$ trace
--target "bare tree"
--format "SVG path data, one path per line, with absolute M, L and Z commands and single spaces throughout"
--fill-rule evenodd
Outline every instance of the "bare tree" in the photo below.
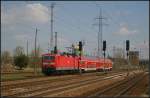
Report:
M 114 62 L 115 68 L 119 68 L 124 67 L 125 64 L 127 63 L 125 59 L 124 58 L 124 50 L 122 48 L 118 48 L 114 47 L 113 54 Z
M 17 56 L 24 54 L 24 48 L 20 46 L 17 46 L 14 51 L 14 55 Z
M 3 53 L 2 51 L 1 58 L 1 63 L 2 65 L 7 64 L 11 64 L 12 62 L 12 58 L 9 51 L 4 51 Z
M 114 51 L 114 58 L 123 58 L 124 57 L 123 50 L 122 48 L 116 48 Z

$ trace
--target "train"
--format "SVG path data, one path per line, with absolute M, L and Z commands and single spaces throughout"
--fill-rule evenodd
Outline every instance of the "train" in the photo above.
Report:
M 49 75 L 56 72 L 61 72 L 63 71 L 70 72 L 68 71 L 77 72 L 81 71 L 79 72 L 94 71 L 105 71 L 103 70 L 111 71 L 112 69 L 113 63 L 110 59 L 104 58 L 106 59 L 102 58 L 91 57 L 83 56 L 79 56 L 67 55 L 55 54 L 47 53 L 42 55 L 42 73 L 46 74 L 44 75 Z

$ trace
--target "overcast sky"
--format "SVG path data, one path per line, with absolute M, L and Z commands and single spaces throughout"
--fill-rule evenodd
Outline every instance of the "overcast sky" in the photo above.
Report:
M 111 56 L 112 52 L 113 46 L 122 48 L 125 47 L 125 40 L 130 40 L 131 50 L 141 50 L 141 54 L 143 58 L 149 58 L 149 6 L 148 1 L 118 1 L 120 2 L 114 1 L 106 1 L 108 2 L 100 1 L 83 1 L 85 2 L 77 1 L 70 1 L 72 2 L 64 1 L 55 1 L 54 12 L 54 32 L 58 32 L 58 47 L 61 51 L 65 51 L 65 47 L 69 47 L 72 43 L 77 44 L 81 40 L 85 40 L 84 52 L 89 53 L 93 53 L 97 47 L 97 38 L 98 26 L 92 25 L 98 23 L 98 20 L 94 19 L 98 17 L 100 6 L 102 9 L 102 15 L 108 19 L 102 21 L 104 23 L 109 25 L 103 26 L 103 40 L 107 40 L 107 54 L 109 53 Z M 48 43 L 50 39 L 50 14 L 51 16 L 50 7 L 51 1 L 1 1 L 1 39 L 2 51 L 6 50 L 12 53 L 16 46 L 21 46 L 26 48 L 27 39 L 29 42 L 29 52 L 34 48 L 34 44 L 35 28 L 39 28 L 38 29 L 37 41 L 41 48 L 43 53 L 46 53 L 48 48 Z

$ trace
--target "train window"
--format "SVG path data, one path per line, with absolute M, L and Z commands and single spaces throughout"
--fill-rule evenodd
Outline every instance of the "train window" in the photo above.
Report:
M 85 62 L 84 61 L 80 61 L 80 64 L 84 64 Z
M 53 56 L 43 56 L 43 60 L 54 60 L 56 58 Z

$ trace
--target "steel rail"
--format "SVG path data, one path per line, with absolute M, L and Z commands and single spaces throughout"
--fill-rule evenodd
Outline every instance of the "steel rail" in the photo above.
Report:
M 6 82 L 8 81 L 2 82 L 1 83 L 1 88 L 4 88 L 2 87 L 6 88 L 7 86 L 11 87 L 12 86 L 22 85 L 26 83 L 27 85 L 27 83 L 36 82 L 37 83 L 38 82 L 42 82 L 46 80 L 51 80 L 59 78 L 60 79 L 61 78 L 65 79 L 65 78 L 69 79 L 68 78 L 76 77 L 80 77 L 85 76 L 83 77 L 88 77 L 92 75 L 97 75 L 97 73 L 85 73 L 87 74 L 83 74 L 82 76 L 76 75 L 78 74 L 72 75 L 65 75 L 64 77 L 64 75 L 57 77 L 59 76 L 49 77 L 41 77 L 30 79 L 26 79 L 13 81 Z M 118 74 L 123 72 L 110 72 L 107 74 L 115 74 L 113 73 L 117 74 L 116 73 Z M 105 73 L 100 73 L 102 72 L 98 73 L 98 74 L 102 75 Z
M 122 77 L 121 76 L 126 74 L 118 74 L 120 75 L 116 75 L 103 78 L 99 79 L 101 78 L 96 78 L 95 80 L 91 80 L 80 82 L 75 84 L 71 84 L 70 86 L 70 84 L 66 86 L 66 85 L 62 87 L 59 87 L 54 89 L 46 90 L 48 91 L 41 92 L 41 94 L 34 95 L 37 96 L 42 96 L 47 94 L 48 92 L 48 94 L 52 93 L 51 96 L 55 96 L 64 92 L 61 91 L 69 90 L 74 88 L 78 88 L 78 87 L 93 83 L 94 83 L 101 80 L 101 82 L 106 80 L 118 77 Z M 30 96 L 33 97 L 35 96 Z
M 39 84 L 35 82 L 35 83 L 32 83 L 33 85 L 32 87 L 31 84 L 28 84 L 28 86 L 26 86 L 27 89 L 29 89 L 29 87 L 28 86 L 31 86 L 30 88 L 34 88 L 37 85 L 38 86 L 44 87 L 47 88 L 47 89 L 53 86 L 52 86 L 49 87 L 49 86 L 46 85 L 49 85 L 49 83 L 50 81 L 48 80 L 40 82 L 40 84 Z M 16 96 L 21 94 L 22 95 L 22 94 L 25 94 L 25 93 L 30 92 L 31 93 L 33 91 L 34 92 L 34 91 L 38 91 L 44 89 L 45 88 L 37 89 L 35 88 L 35 89 L 32 89 L 28 91 L 25 91 L 26 92 L 8 93 L 7 96 Z M 67 78 L 67 77 L 64 79 L 63 77 L 62 79 L 58 79 L 63 81 L 60 82 L 68 80 L 70 81 L 74 79 L 82 78 L 82 76 L 81 77 L 78 77 L 76 78 L 74 77 L 74 78 L 71 78 L 71 80 L 69 80 L 70 79 L 70 77 Z M 53 83 L 56 82 L 57 80 L 51 81 L 51 83 L 53 82 Z M 121 73 L 112 73 L 116 75 L 116 74 L 121 74 Z M 9 92 L 9 90 L 5 90 L 5 92 L 7 91 L 7 92 Z M 103 78 L 104 76 L 102 77 Z M 24 85 L 21 85 L 24 86 Z M 40 84 L 42 84 L 40 85 Z M 43 85 L 43 84 L 45 84 Z M 98 77 L 98 76 L 97 76 Z M 93 78 L 92 79 L 93 79 Z M 87 80 L 86 80 L 87 81 Z M 38 82 L 39 82 L 39 81 Z M 15 86 L 15 85 L 14 85 Z M 46 86 L 46 87 L 45 86 Z M 28 87 L 28 88 L 27 87 Z M 25 88 L 24 88 L 25 89 Z M 6 94 L 5 95 L 6 95 Z
M 63 79 L 62 79 L 61 83 L 62 82 L 62 81 L 67 83 L 62 84 L 60 83 L 59 85 L 53 85 L 55 86 L 48 84 L 50 83 L 49 80 L 47 84 L 43 83 L 40 84 L 42 85 L 37 85 L 40 87 L 38 89 L 33 87 L 36 87 L 34 85 L 29 88 L 33 88 L 33 89 L 22 92 L 18 92 L 13 94 L 9 94 L 9 96 L 26 96 L 24 95 L 30 94 L 36 92 L 42 91 L 46 89 L 50 89 L 53 88 L 51 89 L 56 88 L 60 86 L 63 86 L 68 84 L 68 82 L 69 81 L 74 82 L 72 83 L 77 83 L 72 80 L 78 80 L 78 78 L 76 79 Z M 87 80 L 83 80 L 83 81 L 87 81 L 90 79 L 85 79 Z M 91 80 L 94 79 L 93 77 Z M 79 82 L 81 82 L 80 80 Z M 68 81 L 66 81 L 67 80 L 68 80 Z M 44 84 L 44 85 L 43 86 L 43 84 Z
M 142 76 L 139 78 L 134 82 L 132 82 L 132 84 L 117 94 L 115 97 L 118 97 L 125 94 L 127 92 L 132 88 L 145 77 L 147 74 L 144 74 L 144 76 Z
M 119 81 L 119 83 L 113 85 L 109 87 L 108 87 L 105 89 L 101 91 L 97 92 L 96 93 L 89 96 L 87 97 L 93 97 L 103 95 L 103 94 L 108 92 L 111 91 L 113 90 L 111 89 L 124 85 L 126 83 L 131 81 L 135 79 L 137 77 L 134 76 L 124 81 Z M 117 95 L 119 95 L 118 93 Z M 122 91 L 122 93 L 123 93 L 123 92 Z M 120 92 L 120 94 L 121 94 L 121 93 Z M 116 95 L 116 97 L 117 97 L 117 96 Z
M 88 83 L 97 81 L 102 80 L 104 80 L 118 76 L 122 77 L 120 76 L 122 75 L 126 75 L 124 74 L 118 74 L 120 75 L 115 75 L 107 77 L 102 78 L 102 79 L 98 77 L 99 78 L 95 78 L 93 81 L 93 78 L 91 79 L 84 80 L 76 82 L 71 84 L 67 84 L 66 86 L 66 84 L 61 86 L 59 85 L 53 86 L 51 90 L 50 88 L 52 87 L 50 86 L 49 86 L 39 89 L 37 89 L 34 91 L 35 90 L 27 92 L 26 91 L 25 95 L 21 95 L 24 97 L 30 97 L 39 96 L 44 94 L 48 92 L 49 93 L 50 92 L 55 93 L 55 92 L 60 90 L 60 91 L 64 89 L 68 89 L 76 87 L 81 86 L 84 84 L 88 84 Z M 20 94 L 22 93 L 11 95 L 12 96 L 18 96 Z
M 39 92 L 39 91 L 45 90 L 45 89 L 50 89 L 51 88 L 51 86 L 46 86 L 46 87 L 43 85 L 44 88 L 40 88 L 40 89 L 34 89 L 34 90 L 30 90 L 25 92 L 19 92 L 19 93 L 11 94 L 7 96 L 16 96 L 21 94 L 22 95 L 22 94 L 26 94 L 30 96 L 30 93 L 32 93 L 32 92 L 37 92 L 38 91 Z M 38 94 L 36 95 L 35 93 L 35 96 L 37 96 L 37 95 L 41 95 L 42 93 L 41 94 Z M 88 80 L 82 81 L 86 83 L 86 81 L 88 81 Z M 54 86 L 54 88 L 57 88 L 58 86 Z M 121 75 L 119 71 L 117 74 L 119 73 Z M 32 95 L 34 96 L 34 94 L 31 94 Z M 97 80 L 94 80 L 94 81 L 97 81 Z M 42 85 L 44 82 L 42 82 Z M 82 82 L 81 80 L 80 82 Z M 78 85 L 79 87 L 80 85 Z M 63 80 L 66 81 L 63 79 Z M 82 83 L 81 86 L 82 86 Z M 66 86 L 66 85 L 63 85 Z M 45 91 L 43 93 L 45 92 L 46 93 Z M 29 92 L 31 92 L 29 93 Z M 116 73 L 115 73 L 116 74 Z M 91 75 L 91 74 L 90 74 Z M 87 75 L 88 76 L 88 75 Z M 67 80 L 67 79 L 66 79 Z M 98 79 L 99 80 L 99 79 Z M 90 81 L 90 80 L 89 80 Z M 90 83 L 90 82 L 89 83 Z M 88 84 L 88 83 L 87 84 Z M 70 85 L 70 84 L 69 85 Z M 35 85 L 36 86 L 36 85 Z M 60 85 L 59 85 L 60 86 Z M 71 87 L 72 88 L 72 87 Z M 70 89 L 70 88 L 69 89 Z M 49 91 L 48 92 L 49 92 Z

